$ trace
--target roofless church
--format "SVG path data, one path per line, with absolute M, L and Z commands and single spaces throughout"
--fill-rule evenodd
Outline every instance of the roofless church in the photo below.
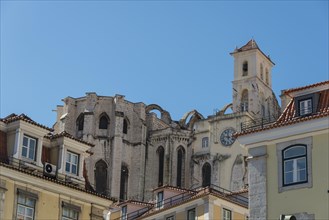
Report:
M 54 127 L 55 133 L 67 133 L 84 142 L 94 145 L 89 152 L 90 156 L 84 160 L 80 154 L 73 150 L 63 149 L 70 158 L 71 163 L 84 170 L 83 174 L 71 177 L 86 180 L 89 189 L 101 194 L 122 200 L 132 199 L 143 201 L 151 201 L 153 191 L 156 187 L 167 185 L 188 189 L 193 189 L 203 186 L 215 185 L 233 191 L 247 188 L 247 173 L 248 165 L 246 159 L 247 152 L 240 147 L 233 134 L 242 131 L 246 125 L 260 126 L 264 123 L 275 120 L 280 115 L 280 109 L 272 88 L 272 73 L 273 61 L 263 53 L 254 40 L 250 40 L 247 44 L 234 50 L 231 54 L 234 59 L 234 78 L 232 84 L 232 101 L 214 114 L 206 117 L 195 110 L 188 112 L 179 120 L 173 120 L 169 112 L 157 104 L 134 103 L 127 100 L 122 95 L 108 96 L 101 96 L 94 93 L 86 93 L 86 96 L 77 98 L 68 97 L 63 99 L 63 105 L 57 106 L 57 119 Z

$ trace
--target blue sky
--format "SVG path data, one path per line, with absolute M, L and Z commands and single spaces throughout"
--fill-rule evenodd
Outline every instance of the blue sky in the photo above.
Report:
M 173 119 L 178 120 L 188 111 L 195 109 L 205 116 L 213 114 L 215 108 L 219 109 L 232 101 L 233 59 L 229 54 L 236 46 L 241 47 L 253 37 L 265 54 L 269 54 L 276 65 L 272 71 L 274 92 L 279 100 L 280 90 L 328 80 L 328 1 L 143 1 L 1 1 L 1 99 L 0 118 L 12 113 L 25 113 L 37 122 L 51 127 L 55 121 L 56 113 L 51 110 L 64 103 L 60 100 L 68 96 L 75 97 L 84 96 L 86 92 L 95 92 L 99 95 L 110 96 L 117 94 L 125 95 L 127 100 L 134 102 L 154 103 L 169 111 Z

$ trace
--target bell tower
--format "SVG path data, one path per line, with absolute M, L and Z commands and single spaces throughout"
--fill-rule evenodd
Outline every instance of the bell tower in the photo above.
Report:
M 231 54 L 234 58 L 234 70 L 233 91 L 233 112 L 248 112 L 255 118 L 266 118 L 277 117 L 278 104 L 272 89 L 272 67 L 275 65 L 268 56 L 265 55 L 260 49 L 253 38 L 249 42 L 240 48 L 236 48 Z

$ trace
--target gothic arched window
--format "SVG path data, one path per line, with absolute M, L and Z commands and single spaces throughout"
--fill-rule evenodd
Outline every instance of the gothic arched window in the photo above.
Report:
M 128 120 L 125 118 L 124 117 L 123 124 L 123 133 L 126 134 L 128 133 Z
M 211 184 L 211 168 L 210 164 L 206 162 L 203 166 L 202 169 L 202 185 L 203 187 L 208 186 L 212 185 Z
M 106 114 L 104 114 L 106 113 L 102 114 L 99 120 L 99 129 L 108 129 L 109 121 L 109 120 Z
M 248 111 L 248 90 L 246 89 L 244 90 L 243 91 L 241 97 L 241 112 L 245 112 Z
M 128 169 L 126 165 L 122 165 L 121 170 L 120 188 L 120 200 L 127 200 L 128 188 Z
M 95 165 L 95 174 L 96 192 L 97 192 L 101 194 L 106 195 L 107 187 L 107 165 L 104 160 L 99 160 Z
M 162 186 L 163 184 L 164 167 L 164 148 L 161 146 L 160 146 L 157 151 L 159 164 L 157 165 L 159 165 L 158 172 L 158 186 Z
M 248 74 L 248 62 L 246 61 L 244 61 L 242 67 L 242 76 L 247 76 Z
M 84 116 L 82 112 L 77 119 L 76 122 L 77 129 L 78 131 L 82 131 L 84 126 Z
M 177 174 L 176 183 L 177 187 L 182 187 L 184 184 L 184 178 L 185 160 L 185 152 L 184 148 L 180 146 L 177 151 Z

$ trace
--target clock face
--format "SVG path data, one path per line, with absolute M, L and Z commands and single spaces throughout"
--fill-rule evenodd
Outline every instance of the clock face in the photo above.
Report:
M 236 131 L 232 128 L 230 128 L 225 130 L 224 130 L 221 135 L 220 138 L 221 143 L 225 146 L 229 146 L 233 144 L 235 141 L 235 137 L 233 137 L 233 135 L 235 132 Z

